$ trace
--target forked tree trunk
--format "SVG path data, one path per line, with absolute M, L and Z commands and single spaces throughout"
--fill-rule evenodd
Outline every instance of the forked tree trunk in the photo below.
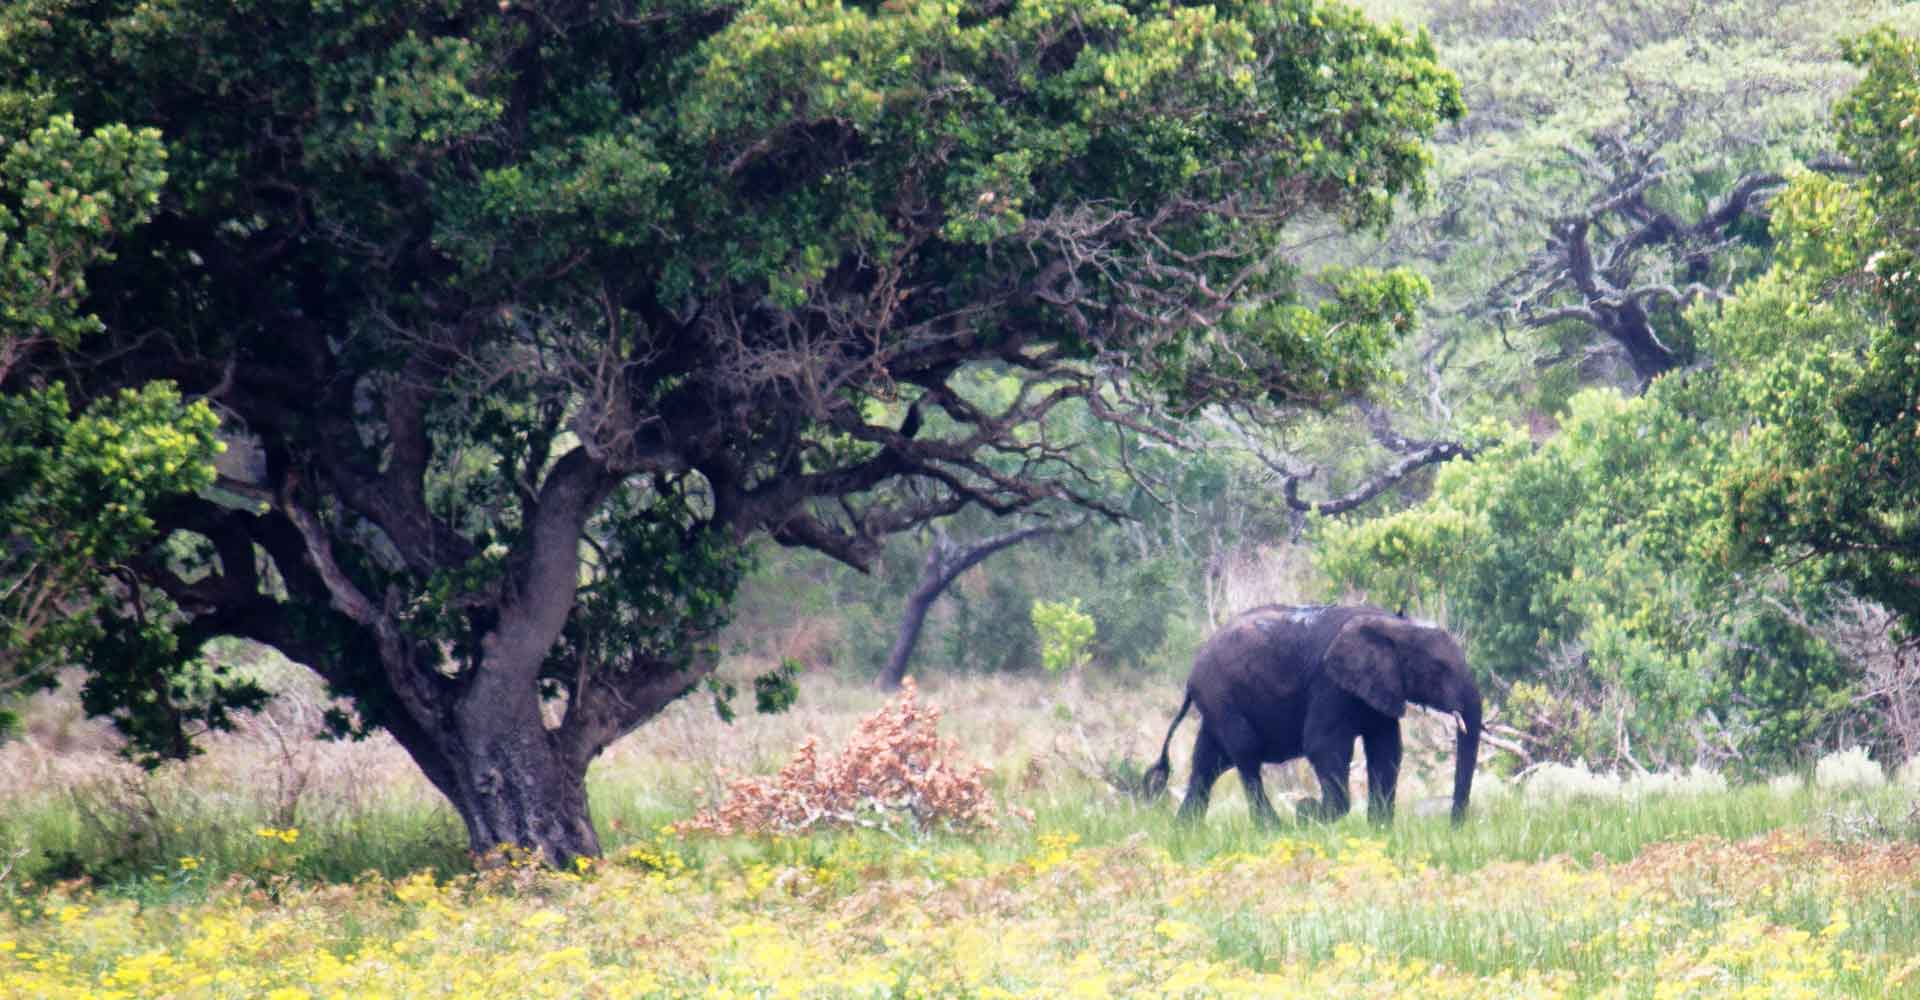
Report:
M 710 658 L 654 663 L 637 651 L 625 652 L 628 662 L 580 672 L 569 686 L 567 712 L 558 728 L 549 728 L 541 711 L 541 670 L 575 608 L 580 576 L 580 544 L 586 522 L 621 479 L 580 448 L 559 459 L 542 484 L 505 579 L 488 602 L 469 604 L 469 611 L 487 610 L 489 625 L 479 643 L 479 661 L 448 673 L 441 647 L 412 633 L 401 621 L 407 598 L 397 584 L 378 594 L 365 590 L 334 558 L 329 530 L 284 489 L 279 503 L 304 545 L 294 562 L 310 565 L 334 608 L 359 627 L 380 669 L 376 680 L 339 668 L 316 667 L 339 688 L 369 695 L 375 723 L 390 731 L 459 814 L 467 827 L 471 851 L 482 858 L 507 845 L 528 851 L 559 867 L 602 853 L 590 816 L 584 778 L 597 753 L 690 689 L 714 665 Z M 308 662 L 323 664 L 340 655 L 338 650 L 310 647 Z
M 538 697 L 530 684 L 522 696 L 508 683 L 489 684 L 478 678 L 428 726 L 411 717 L 388 719 L 386 726 L 460 817 L 468 833 L 470 852 L 478 859 L 498 854 L 505 848 L 543 855 L 549 864 L 564 868 L 580 857 L 598 857 L 602 852 L 591 818 L 584 777 L 592 758 L 581 760 L 566 750 L 558 732 L 548 730 L 541 718 Z
M 501 629 L 483 643 L 483 662 L 461 677 L 451 678 L 416 664 L 434 662 L 434 652 L 417 643 L 386 642 L 379 658 L 390 686 L 380 700 L 393 708 L 378 718 L 458 814 L 468 830 L 469 848 L 478 860 L 496 854 L 504 846 L 542 857 L 549 864 L 566 869 L 580 857 L 598 857 L 602 851 L 591 817 L 585 779 L 591 763 L 606 746 L 640 726 L 698 685 L 717 665 L 717 657 L 708 654 L 659 661 L 634 654 L 622 663 L 583 677 L 569 688 L 566 710 L 557 727 L 547 725 L 536 680 L 547 649 L 536 642 L 515 643 Z

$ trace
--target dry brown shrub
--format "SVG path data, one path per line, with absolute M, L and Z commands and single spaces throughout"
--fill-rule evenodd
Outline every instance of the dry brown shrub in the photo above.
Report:
M 820 827 L 860 826 L 891 829 L 906 822 L 917 832 L 930 829 L 971 830 L 996 828 L 995 808 L 983 780 L 989 769 L 964 757 L 956 741 L 942 741 L 938 735 L 939 707 L 920 704 L 912 678 L 906 679 L 898 696 L 859 721 L 840 754 L 821 756 L 815 736 L 806 736 L 789 762 L 774 776 L 740 776 L 729 781 L 725 799 L 677 826 L 682 830 L 721 834 L 792 834 Z

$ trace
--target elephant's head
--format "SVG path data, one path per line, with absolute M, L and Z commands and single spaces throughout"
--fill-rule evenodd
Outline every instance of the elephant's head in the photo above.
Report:
M 1354 694 L 1380 712 L 1398 719 L 1409 701 L 1455 715 L 1457 721 L 1457 756 L 1452 816 L 1456 824 L 1463 819 L 1470 794 L 1482 723 L 1482 701 L 1459 645 L 1445 630 L 1390 614 L 1360 614 L 1347 622 L 1328 646 L 1324 659 L 1327 676 L 1334 684 Z

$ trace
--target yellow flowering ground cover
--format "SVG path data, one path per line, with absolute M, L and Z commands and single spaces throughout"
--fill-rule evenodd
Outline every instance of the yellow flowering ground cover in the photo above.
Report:
M 573 874 L 510 865 L 473 875 L 308 883 L 280 872 L 233 875 L 170 903 L 142 902 L 73 885 L 13 893 L 0 913 L 0 996 L 48 998 L 807 997 L 1557 997 L 1920 997 L 1920 945 L 1914 934 L 1920 852 L 1911 842 L 1837 842 L 1786 830 L 1738 841 L 1702 837 L 1652 844 L 1627 861 L 1496 861 L 1465 871 L 1390 852 L 1384 836 L 1359 828 L 1331 836 L 1252 838 L 1250 848 L 1185 862 L 1149 833 L 1089 846 L 1071 832 L 1007 831 L 995 845 L 958 840 L 917 844 L 865 833 L 754 843 L 688 860 L 669 834 L 631 844 Z M 199 876 L 183 857 L 179 878 Z

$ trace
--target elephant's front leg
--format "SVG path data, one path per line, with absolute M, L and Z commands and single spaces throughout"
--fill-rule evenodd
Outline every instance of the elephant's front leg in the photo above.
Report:
M 1352 736 L 1342 744 L 1329 746 L 1309 754 L 1308 759 L 1321 785 L 1322 798 L 1299 803 L 1298 812 L 1302 819 L 1332 821 L 1345 816 L 1351 808 L 1348 774 L 1352 759 Z
M 1398 775 L 1402 758 L 1402 740 L 1398 721 L 1389 719 L 1386 724 L 1378 726 L 1362 736 L 1367 760 L 1369 795 L 1369 819 L 1375 823 L 1386 824 L 1392 820 Z
M 1303 743 L 1308 761 L 1320 782 L 1322 793 L 1321 800 L 1301 803 L 1297 810 L 1302 819 L 1332 821 L 1345 816 L 1350 810 L 1349 774 L 1357 731 L 1340 707 L 1352 699 L 1336 698 L 1319 702 L 1309 708 L 1303 729 Z

